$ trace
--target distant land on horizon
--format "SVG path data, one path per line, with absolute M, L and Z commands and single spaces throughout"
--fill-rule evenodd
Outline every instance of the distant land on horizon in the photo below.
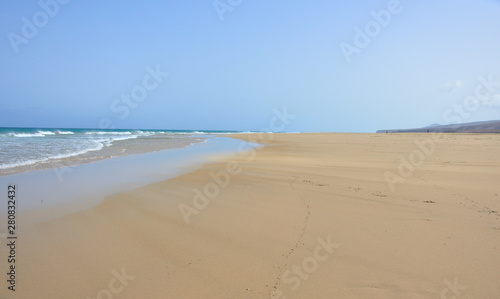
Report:
M 454 133 L 500 133 L 500 120 L 494 120 L 490 121 L 484 121 L 465 123 L 444 125 L 434 124 L 426 127 L 411 129 L 389 129 L 379 130 L 375 133 L 387 133 L 385 132 L 394 133 L 423 132 L 427 132 L 428 129 L 430 133 L 431 132 Z

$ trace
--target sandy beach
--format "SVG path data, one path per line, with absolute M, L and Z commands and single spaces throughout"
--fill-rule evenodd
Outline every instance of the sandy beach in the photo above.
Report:
M 97 207 L 53 220 L 31 225 L 19 226 L 17 283 L 15 292 L 8 291 L 5 273 L 0 298 L 500 298 L 500 134 L 417 134 L 277 134 L 262 136 L 248 134 L 232 136 L 243 140 L 260 141 L 268 146 L 234 155 L 214 157 L 199 170 L 171 179 L 108 197 Z M 8 246 L 3 238 L 0 251 L 2 274 L 7 272 Z

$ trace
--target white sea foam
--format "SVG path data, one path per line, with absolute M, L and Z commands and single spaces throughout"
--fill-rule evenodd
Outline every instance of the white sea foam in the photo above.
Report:
M 7 136 L 12 137 L 24 138 L 35 137 L 44 137 L 46 136 L 42 133 L 38 132 L 36 133 L 7 133 Z
M 122 132 L 111 132 L 95 131 L 91 131 L 89 132 L 85 132 L 86 135 L 131 135 L 132 133 L 128 131 Z
M 210 133 L 195 131 L 191 131 L 193 132 L 169 132 L 169 134 L 176 135 L 203 135 L 210 134 Z
M 57 130 L 56 133 L 62 135 L 71 135 L 76 133 L 69 131 L 63 131 Z
M 47 161 L 49 159 L 47 158 L 42 158 L 40 159 L 28 160 L 24 161 L 20 161 L 8 163 L 4 163 L 0 164 L 0 169 L 6 169 L 23 166 L 28 166 L 43 162 Z
M 158 132 L 145 131 L 142 131 L 138 130 L 140 131 L 135 131 L 134 133 L 144 136 L 149 136 L 154 135 Z
M 55 154 L 50 156 L 37 159 L 30 159 L 23 161 L 19 161 L 8 163 L 4 163 L 0 164 L 0 169 L 6 169 L 25 166 L 29 166 L 47 162 L 51 161 L 64 159 L 73 157 L 85 154 L 89 152 L 95 151 L 99 151 L 105 147 L 105 142 L 110 141 L 110 138 L 105 140 L 93 141 L 89 143 L 85 144 L 85 148 L 76 150 L 71 152 Z
M 55 133 L 51 131 L 38 131 L 38 133 L 45 135 L 55 135 Z
M 186 139 L 191 137 L 188 135 L 206 135 L 211 133 L 196 131 L 173 132 L 167 130 L 163 131 L 137 130 L 108 131 L 95 129 L 82 130 L 58 129 L 34 129 L 0 128 L 0 170 L 16 168 L 32 169 L 40 166 L 44 167 L 52 164 L 56 166 L 60 161 L 69 160 L 71 159 L 73 164 L 76 160 L 87 161 L 121 155 L 112 148 L 114 142 L 125 142 L 119 146 L 121 148 L 130 145 L 125 141 L 152 136 L 162 136 L 167 139 L 173 138 Z M 196 143 L 201 141 L 202 137 L 200 136 L 199 141 L 196 137 L 190 143 Z M 83 155 L 82 159 L 78 158 Z
M 55 160 L 68 158 L 73 157 L 80 155 L 86 154 L 86 153 L 94 151 L 98 151 L 104 148 L 104 147 L 103 143 L 96 143 L 95 145 L 82 150 L 64 154 L 60 154 L 49 157 L 49 160 Z
M 128 140 L 132 139 L 136 139 L 139 137 L 136 135 L 131 135 L 133 136 L 123 137 L 115 137 L 103 140 L 99 140 L 99 142 L 103 143 L 106 147 L 112 146 L 113 142 L 118 141 Z

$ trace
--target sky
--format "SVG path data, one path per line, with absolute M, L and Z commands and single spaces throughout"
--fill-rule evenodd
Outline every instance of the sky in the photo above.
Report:
M 108 128 L 206 130 L 268 131 L 276 114 L 289 115 L 279 131 L 298 132 L 373 132 L 379 129 L 415 128 L 430 125 L 500 119 L 500 0 L 443 0 L 439 1 L 407 0 L 351 0 L 281 1 L 248 0 L 138 1 L 26 0 L 20 1 L 0 0 L 0 127 Z

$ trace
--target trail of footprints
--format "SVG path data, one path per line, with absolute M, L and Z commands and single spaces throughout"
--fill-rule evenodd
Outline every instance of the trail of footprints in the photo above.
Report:
M 304 218 L 302 222 L 302 226 L 300 230 L 300 234 L 295 243 L 287 252 L 281 255 L 284 257 L 283 266 L 278 266 L 277 269 L 275 282 L 273 287 L 273 291 L 277 290 L 280 284 L 281 278 L 283 271 L 288 265 L 287 261 L 290 257 L 300 245 L 304 246 L 306 244 L 301 241 L 306 231 L 309 220 L 311 214 L 309 205 L 306 200 L 306 196 L 309 190 L 306 190 L 306 194 L 299 193 L 299 197 L 303 203 L 305 212 Z M 293 190 L 297 189 L 294 186 L 298 180 L 298 176 L 294 176 L 294 177 L 290 183 L 290 188 Z M 302 182 L 309 183 L 313 182 L 309 180 L 305 180 Z
M 304 218 L 302 222 L 302 226 L 300 230 L 300 234 L 297 239 L 295 243 L 286 253 L 282 254 L 283 258 L 283 262 L 282 266 L 276 266 L 276 277 L 272 292 L 273 291 L 276 292 L 280 286 L 281 278 L 283 272 L 288 266 L 288 261 L 290 257 L 295 251 L 299 246 L 306 246 L 302 239 L 307 229 L 308 222 L 311 214 L 309 205 L 306 200 L 308 194 L 311 190 L 310 188 L 302 189 L 297 189 L 297 184 L 302 184 L 304 183 L 313 187 L 330 187 L 330 184 L 319 183 L 314 181 L 310 179 L 300 179 L 299 176 L 293 176 L 293 178 L 290 182 L 290 189 L 298 191 L 298 195 L 304 206 Z M 377 192 L 371 193 L 372 196 L 377 197 L 387 197 L 387 195 L 379 191 L 375 191 Z M 363 189 L 359 187 L 349 187 L 349 189 L 356 191 L 363 191 Z
M 419 176 L 415 176 L 418 178 L 423 181 L 427 184 L 433 186 L 435 189 L 442 190 L 449 192 L 453 195 L 453 197 L 459 198 L 460 199 L 456 202 L 461 205 L 465 205 L 467 204 L 472 207 L 480 213 L 486 213 L 493 216 L 498 220 L 500 220 L 500 212 L 495 210 L 492 210 L 490 207 L 483 205 L 476 201 L 458 192 L 449 190 L 437 185 L 434 183 L 430 182 Z M 500 195 L 496 194 L 494 195 L 497 197 Z

